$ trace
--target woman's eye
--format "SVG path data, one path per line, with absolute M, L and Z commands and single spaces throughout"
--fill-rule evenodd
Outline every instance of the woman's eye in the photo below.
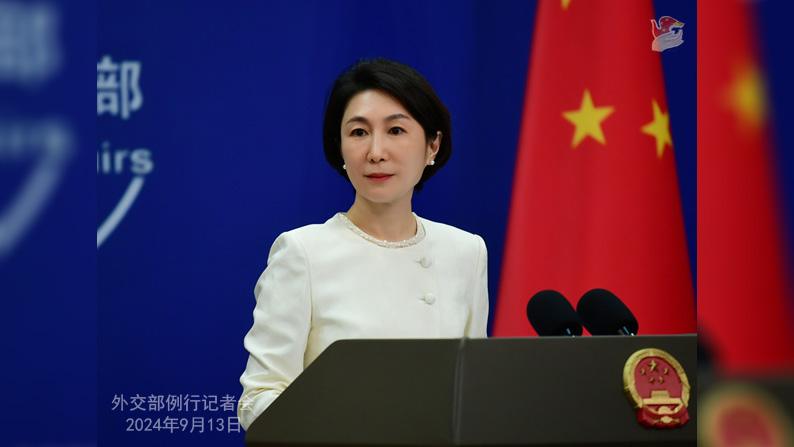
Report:
M 362 129 L 358 128 L 351 131 L 351 136 L 357 137 L 361 137 L 366 135 L 366 131 L 365 131 Z
M 405 132 L 404 129 L 398 127 L 394 127 L 389 130 L 389 133 L 393 135 L 398 135 Z

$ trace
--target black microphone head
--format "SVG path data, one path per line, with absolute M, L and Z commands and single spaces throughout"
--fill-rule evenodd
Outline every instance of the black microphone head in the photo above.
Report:
M 627 330 L 632 336 L 638 332 L 638 322 L 626 305 L 614 294 L 604 289 L 592 289 L 583 295 L 577 304 L 576 311 L 583 324 L 592 335 L 614 335 L 625 334 Z
M 526 312 L 530 323 L 537 333 L 542 336 L 550 336 L 581 335 L 583 331 L 582 325 L 576 312 L 570 302 L 561 294 L 553 290 L 543 290 L 533 295 L 527 305 Z

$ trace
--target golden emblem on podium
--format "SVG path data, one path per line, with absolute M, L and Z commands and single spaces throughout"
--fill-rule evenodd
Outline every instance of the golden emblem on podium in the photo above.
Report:
M 637 411 L 638 422 L 644 426 L 654 428 L 670 428 L 684 425 L 689 420 L 688 405 L 690 394 L 690 386 L 686 373 L 676 359 L 668 353 L 662 350 L 653 348 L 647 348 L 635 352 L 627 361 L 624 367 L 623 379 L 625 393 Z

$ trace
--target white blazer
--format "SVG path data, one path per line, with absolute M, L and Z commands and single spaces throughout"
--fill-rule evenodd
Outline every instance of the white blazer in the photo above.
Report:
M 485 337 L 488 317 L 487 254 L 483 238 L 450 226 L 417 218 L 425 230 L 425 237 L 414 245 L 402 248 L 386 248 L 364 239 L 349 228 L 341 216 L 337 215 L 320 225 L 310 225 L 281 234 L 272 246 L 265 269 L 255 287 L 256 306 L 253 313 L 254 323 L 243 342 L 250 355 L 240 381 L 244 389 L 238 405 L 238 418 L 246 431 L 251 424 L 302 371 L 331 344 L 339 339 Z

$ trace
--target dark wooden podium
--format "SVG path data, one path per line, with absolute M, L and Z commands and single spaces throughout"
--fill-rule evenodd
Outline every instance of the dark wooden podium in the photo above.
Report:
M 252 424 L 245 437 L 246 446 L 647 446 L 666 446 L 696 445 L 697 401 L 697 361 L 696 334 L 668 336 L 569 337 L 415 340 L 345 340 L 333 344 Z M 637 413 L 624 393 L 623 372 L 625 363 L 634 352 L 645 348 L 659 348 L 674 356 L 685 370 L 692 388 L 688 409 L 691 419 L 682 427 L 667 429 L 644 428 L 637 421 Z

